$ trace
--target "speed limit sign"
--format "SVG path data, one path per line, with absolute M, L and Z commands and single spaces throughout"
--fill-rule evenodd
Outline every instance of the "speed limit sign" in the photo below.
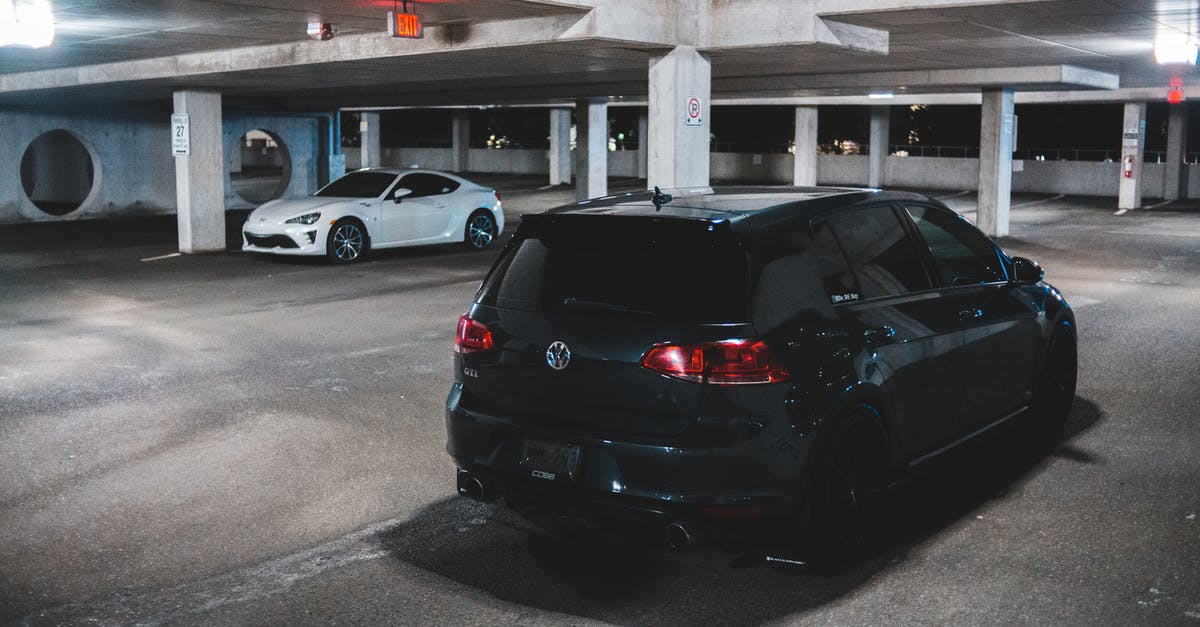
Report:
M 687 99 L 686 106 L 686 112 L 685 125 L 692 126 L 702 126 L 702 105 L 700 97 L 692 96 Z

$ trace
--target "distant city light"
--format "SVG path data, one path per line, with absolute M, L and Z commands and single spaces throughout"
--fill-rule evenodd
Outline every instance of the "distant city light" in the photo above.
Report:
M 39 48 L 52 45 L 55 35 L 55 27 L 51 6 L 47 0 L 0 0 L 0 47 L 12 45 Z
M 894 98 L 893 92 L 889 91 L 882 91 L 880 92 L 870 92 L 868 95 L 869 98 L 874 99 L 890 99 Z
M 1158 64 L 1183 64 L 1196 65 L 1198 45 L 1186 34 L 1174 34 L 1160 35 L 1155 44 L 1155 58 Z

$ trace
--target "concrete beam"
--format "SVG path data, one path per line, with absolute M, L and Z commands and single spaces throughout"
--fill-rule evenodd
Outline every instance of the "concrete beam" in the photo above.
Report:
M 607 108 L 605 99 L 588 99 L 579 101 L 576 106 L 576 149 L 575 153 L 576 195 L 577 201 L 607 195 L 607 160 L 608 137 Z
M 1014 111 L 1013 90 L 1004 88 L 995 88 L 983 91 L 980 140 L 978 206 L 976 225 L 989 237 L 1001 237 L 1008 234 L 1010 218 Z
M 222 106 L 220 93 L 190 90 L 181 90 L 174 93 L 174 113 L 188 115 L 189 155 L 175 155 L 176 194 L 179 252 L 190 253 L 225 250 L 224 161 L 222 143 Z
M 1188 108 L 1185 104 L 1171 106 L 1169 110 L 1167 134 L 1167 152 L 1164 173 L 1163 196 L 1164 200 L 1176 200 L 1187 197 L 1187 172 L 1184 164 L 1186 157 L 1188 126 Z
M 868 187 L 878 188 L 884 185 L 884 167 L 889 150 L 890 118 L 890 107 L 886 105 L 876 105 L 871 107 L 869 128 Z
M 1146 114 L 1146 102 L 1135 102 L 1125 104 L 1122 131 L 1122 152 L 1118 204 L 1120 210 L 1140 209 L 1142 205 L 1142 196 L 1143 164 L 1145 144 Z M 1125 175 L 1127 163 L 1130 169 L 1130 176 Z
M 710 105 L 711 67 L 709 59 L 692 47 L 680 46 L 665 55 L 652 57 L 649 64 L 649 84 L 648 187 L 658 186 L 664 188 L 706 186 L 709 182 L 709 137 L 711 125 Z M 689 116 L 689 105 L 699 107 L 699 116 Z
M 459 173 L 469 171 L 469 149 L 470 137 L 469 112 L 465 110 L 456 110 L 452 116 L 451 125 L 452 155 L 451 164 L 451 171 Z
M 381 129 L 380 114 L 376 112 L 361 112 L 359 126 L 361 151 L 361 168 L 373 168 L 382 166 L 381 137 L 380 133 Z
M 818 107 L 796 107 L 795 112 L 794 145 L 793 176 L 793 185 L 800 186 L 815 186 L 817 182 L 818 117 Z
M 565 108 L 554 108 L 549 110 L 549 135 L 550 139 L 549 154 L 549 185 L 571 184 L 571 151 L 570 147 L 571 109 Z

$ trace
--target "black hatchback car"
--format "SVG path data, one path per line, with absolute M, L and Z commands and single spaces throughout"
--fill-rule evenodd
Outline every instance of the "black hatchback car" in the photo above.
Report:
M 459 493 L 486 501 L 503 495 L 508 503 L 660 525 L 672 547 L 692 542 L 699 532 L 804 528 L 828 557 L 842 554 L 861 541 L 873 497 L 913 467 L 1003 423 L 1023 417 L 1050 441 L 1061 433 L 1075 394 L 1076 322 L 1068 304 L 1033 261 L 1007 255 L 960 215 L 920 194 L 853 189 L 708 188 L 664 194 L 635 193 L 590 200 L 526 217 L 457 325 L 454 381 L 447 403 L 448 451 L 457 464 Z

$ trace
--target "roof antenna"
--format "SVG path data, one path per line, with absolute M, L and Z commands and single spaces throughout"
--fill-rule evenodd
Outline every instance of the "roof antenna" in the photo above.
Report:
M 661 210 L 661 208 L 673 199 L 672 195 L 663 193 L 658 186 L 654 186 L 654 196 L 653 194 L 651 201 L 654 205 L 656 209 L 656 212 Z

